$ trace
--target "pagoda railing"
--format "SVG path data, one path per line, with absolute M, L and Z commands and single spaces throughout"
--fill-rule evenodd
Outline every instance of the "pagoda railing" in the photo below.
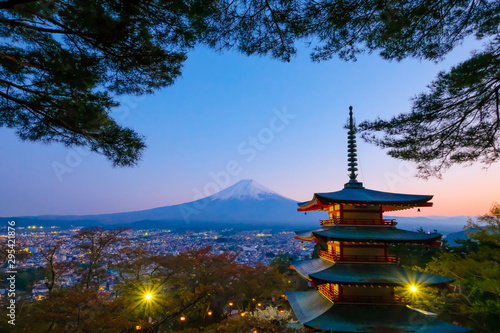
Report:
M 352 295 L 347 296 L 343 295 L 340 295 L 335 291 L 330 290 L 327 284 L 322 285 L 318 286 L 318 290 L 322 295 L 328 299 L 333 302 L 359 303 L 380 303 L 384 304 L 405 303 L 404 297 L 396 296 L 398 295 L 390 296 L 374 296 Z
M 396 295 L 392 297 L 388 296 L 362 296 L 356 295 L 358 296 L 344 296 L 340 297 L 336 300 L 334 301 L 338 302 L 361 303 L 382 303 L 386 304 L 401 303 L 405 303 L 405 301 L 404 297 L 400 297 Z
M 330 290 L 330 289 L 327 284 L 323 284 L 318 287 L 318 291 L 324 296 L 330 300 L 333 301 L 334 301 L 339 298 L 337 297 L 339 296 L 337 292 L 335 291 Z
M 336 261 L 337 256 L 334 254 L 327 251 L 320 250 L 319 253 L 320 258 L 322 258 L 329 261 L 334 262 Z
M 327 220 L 320 220 L 320 224 L 323 225 L 335 225 L 333 224 L 342 225 L 366 225 L 389 226 L 396 226 L 397 222 L 393 219 L 331 219 Z
M 333 262 L 380 262 L 399 263 L 399 258 L 395 256 L 387 255 L 389 256 L 380 256 L 358 255 L 346 255 L 338 256 L 334 254 L 327 251 L 319 250 L 319 256 L 324 259 Z

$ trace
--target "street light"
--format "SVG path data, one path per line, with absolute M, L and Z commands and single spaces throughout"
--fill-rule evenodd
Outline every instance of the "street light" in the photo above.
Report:
M 145 296 L 145 297 L 146 300 L 150 300 L 152 298 L 152 294 L 151 293 L 147 293 Z
M 233 306 L 233 302 L 229 302 L 229 306 Z
M 212 315 L 212 311 L 210 309 L 207 314 L 210 316 Z
M 180 319 L 180 321 L 184 322 L 186 319 L 186 317 L 185 316 L 181 316 Z
M 410 289 L 411 292 L 416 292 L 417 291 L 417 287 L 415 286 L 411 286 Z

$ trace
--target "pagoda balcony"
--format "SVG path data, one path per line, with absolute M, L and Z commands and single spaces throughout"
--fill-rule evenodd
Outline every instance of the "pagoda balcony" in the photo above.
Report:
M 399 258 L 395 256 L 390 255 L 384 256 L 380 256 L 358 255 L 348 255 L 336 256 L 338 255 L 320 249 L 319 253 L 319 257 L 326 260 L 333 262 L 373 262 L 392 263 L 396 264 L 399 263 Z
M 320 224 L 323 226 L 328 225 L 357 225 L 380 226 L 396 226 L 397 222 L 393 219 L 331 219 L 327 220 L 320 220 Z
M 318 286 L 318 291 L 325 297 L 329 300 L 333 302 L 342 303 L 359 303 L 384 304 L 400 304 L 406 302 L 405 298 L 397 295 L 389 296 L 374 296 L 352 295 L 346 296 L 340 295 L 335 291 L 331 291 L 326 284 Z

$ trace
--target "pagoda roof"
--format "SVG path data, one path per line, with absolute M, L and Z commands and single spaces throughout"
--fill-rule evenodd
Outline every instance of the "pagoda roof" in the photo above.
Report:
M 366 264 L 355 263 L 357 264 L 338 263 L 334 264 L 326 260 L 321 258 L 312 260 L 296 261 L 291 263 L 294 269 L 298 271 L 302 276 L 315 280 L 320 283 L 355 284 L 371 284 L 394 285 L 410 285 L 425 286 L 432 285 L 451 283 L 455 279 L 446 277 L 425 273 L 412 270 L 395 265 Z
M 304 240 L 309 240 L 318 236 L 327 238 L 332 240 L 349 241 L 363 241 L 386 242 L 396 243 L 401 242 L 412 242 L 421 243 L 430 242 L 440 239 L 442 235 L 438 233 L 433 233 L 429 234 L 404 230 L 391 227 L 354 226 L 343 226 L 336 225 L 327 227 L 310 230 L 300 231 L 296 232 L 297 238 Z
M 307 279 L 312 273 L 320 272 L 329 268 L 334 265 L 334 263 L 320 258 L 318 259 L 305 260 L 297 261 L 293 261 L 289 264 L 300 274 Z
M 303 240 L 309 241 L 315 238 L 315 237 L 313 234 L 313 232 L 323 230 L 323 228 L 315 228 L 317 229 L 312 229 L 300 231 L 295 231 L 296 237 L 297 238 Z
M 306 202 L 298 203 L 298 211 L 316 210 L 321 209 L 325 206 L 340 204 L 367 205 L 382 205 L 384 211 L 390 211 L 404 209 L 414 207 L 423 207 L 433 205 L 427 202 L 433 198 L 433 195 L 419 195 L 385 192 L 367 189 L 360 187 L 347 187 L 339 191 L 324 193 L 315 193 L 312 200 Z
M 408 333 L 417 331 L 421 333 L 454 333 L 471 332 L 468 328 L 452 324 L 424 314 L 419 311 L 413 310 L 404 305 L 339 304 L 333 304 L 324 297 L 317 291 L 306 291 L 304 292 L 286 292 L 287 299 L 300 322 L 305 326 L 319 330 L 332 331 L 337 333 L 352 332 L 373 332 L 378 331 L 383 332 Z

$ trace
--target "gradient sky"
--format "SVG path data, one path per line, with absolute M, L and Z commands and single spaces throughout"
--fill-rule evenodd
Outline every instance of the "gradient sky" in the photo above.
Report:
M 200 48 L 191 53 L 184 67 L 183 76 L 171 87 L 140 98 L 122 98 L 122 106 L 114 112 L 119 122 L 145 135 L 148 147 L 139 166 L 132 168 L 115 168 L 102 156 L 66 149 L 62 146 L 20 142 L 11 130 L 0 127 L 0 217 L 54 214 L 96 214 L 139 210 L 187 202 L 243 179 L 252 179 L 285 196 L 302 201 L 309 200 L 313 193 L 339 190 L 348 179 L 346 156 L 347 134 L 343 127 L 348 115 L 348 106 L 352 104 L 358 122 L 380 116 L 384 118 L 410 110 L 410 98 L 423 91 L 439 71 L 467 58 L 478 42 L 468 42 L 438 63 L 408 59 L 401 62 L 385 62 L 377 54 L 360 56 L 357 62 L 349 63 L 336 59 L 318 64 L 311 62 L 306 48 L 288 64 L 267 58 L 249 57 L 232 52 L 220 54 Z M 454 167 L 445 173 L 443 179 L 422 180 L 414 177 L 414 165 L 390 158 L 381 150 L 358 139 L 358 151 L 360 166 L 359 180 L 372 189 L 405 193 L 434 194 L 434 207 L 402 212 L 397 215 L 477 215 L 486 213 L 494 202 L 500 201 L 500 163 L 494 164 L 486 170 L 480 165 Z M 221 176 L 218 186 L 210 185 L 214 174 Z M 255 138 L 260 141 L 258 149 L 250 149 Z M 232 175 L 222 177 L 229 165 Z M 280 119 L 285 111 L 291 118 Z

